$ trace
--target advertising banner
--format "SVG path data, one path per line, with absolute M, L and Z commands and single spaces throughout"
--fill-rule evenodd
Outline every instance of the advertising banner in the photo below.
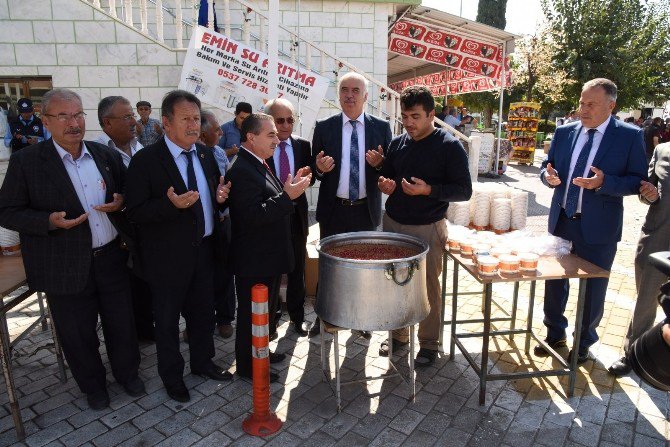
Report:
M 499 79 L 503 65 L 503 49 L 501 44 L 495 45 L 479 41 L 442 30 L 429 29 L 425 24 L 408 19 L 402 19 L 395 23 L 390 36 L 389 51 L 411 57 L 442 65 L 448 65 L 455 69 L 494 79 Z M 505 57 L 505 70 L 509 71 L 508 61 Z
M 205 103 L 233 113 L 237 102 L 247 102 L 251 104 L 254 111 L 261 111 L 265 103 L 272 98 L 268 98 L 268 55 L 205 27 L 198 26 L 193 33 L 184 62 L 180 80 L 179 88 L 193 93 Z M 311 132 L 329 84 L 328 79 L 313 72 L 284 61 L 279 61 L 277 68 L 279 80 L 277 88 L 279 96 L 288 99 L 300 113 L 299 121 L 301 126 L 296 125 L 294 133 L 306 135 Z
M 500 83 L 498 79 L 492 79 L 486 76 L 477 75 L 461 70 L 450 70 L 447 75 L 447 71 L 442 71 L 397 82 L 388 86 L 395 91 L 400 92 L 406 87 L 416 85 L 426 86 L 432 92 L 434 96 L 444 96 L 448 86 L 446 94 L 451 95 L 466 93 L 488 91 L 496 91 L 500 89 Z M 505 87 L 511 86 L 511 72 L 506 72 Z M 448 82 L 445 82 L 448 77 Z

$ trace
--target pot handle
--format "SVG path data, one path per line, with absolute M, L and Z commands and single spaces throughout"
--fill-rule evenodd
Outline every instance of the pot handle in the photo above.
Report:
M 408 271 L 407 276 L 405 280 L 399 282 L 396 276 L 396 264 L 394 263 L 390 264 L 390 266 L 386 268 L 386 275 L 387 279 L 392 279 L 397 285 L 402 286 L 408 284 L 411 280 L 416 270 L 419 270 L 419 263 L 416 259 L 408 263 Z

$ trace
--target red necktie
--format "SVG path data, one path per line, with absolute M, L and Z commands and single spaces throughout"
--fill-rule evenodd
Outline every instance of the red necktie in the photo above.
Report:
M 279 162 L 280 160 L 279 178 L 282 183 L 286 181 L 288 176 L 290 172 L 290 166 L 289 159 L 287 154 L 286 147 L 287 146 L 286 142 L 280 142 L 279 145 L 280 149 Z

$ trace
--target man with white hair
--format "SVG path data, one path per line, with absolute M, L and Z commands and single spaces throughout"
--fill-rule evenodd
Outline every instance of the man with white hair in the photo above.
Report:
M 316 218 L 319 224 L 321 238 L 342 233 L 356 231 L 374 231 L 381 223 L 381 193 L 376 185 L 384 153 L 392 138 L 391 128 L 387 121 L 374 117 L 364 112 L 368 97 L 367 80 L 360 74 L 351 71 L 340 78 L 338 85 L 338 95 L 342 112 L 317 122 L 314 130 L 312 146 L 315 157 L 315 175 L 321 182 L 316 213 Z M 318 318 L 311 330 L 310 335 L 319 334 Z M 364 333 L 365 338 L 369 338 L 370 333 Z
M 292 103 L 284 98 L 277 98 L 268 102 L 265 106 L 265 112 L 273 117 L 276 126 L 279 143 L 274 152 L 273 156 L 265 160 L 271 169 L 281 182 L 285 182 L 289 175 L 295 176 L 296 172 L 302 168 L 306 174 L 311 172 L 310 166 L 313 162 L 310 142 L 292 134 L 295 121 L 295 111 Z M 296 212 L 291 215 L 291 232 L 295 263 L 294 269 L 288 274 L 286 294 L 287 310 L 296 332 L 300 336 L 306 336 L 309 327 L 304 321 L 304 305 L 306 292 L 304 275 L 305 271 L 306 244 L 308 233 L 308 205 L 306 195 L 303 193 L 293 200 Z M 275 315 L 271 315 L 270 334 L 276 331 Z

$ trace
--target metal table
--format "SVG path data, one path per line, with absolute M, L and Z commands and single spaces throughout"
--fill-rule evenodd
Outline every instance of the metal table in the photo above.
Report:
M 19 440 L 24 440 L 25 432 L 14 382 L 11 361 L 11 350 L 15 344 L 32 331 L 40 323 L 44 332 L 47 328 L 45 324 L 48 320 L 53 336 L 54 344 L 62 382 L 66 382 L 66 374 L 62 351 L 48 309 L 45 309 L 43 296 L 41 292 L 37 292 L 37 298 L 40 309 L 40 315 L 30 326 L 23 331 L 11 342 L 7 324 L 7 313 L 34 295 L 36 291 L 29 288 L 26 281 L 26 276 L 21 256 L 0 256 L 0 360 L 5 380 L 10 408 Z M 26 288 L 21 293 L 8 299 L 8 296 L 22 287 Z
M 551 257 L 540 257 L 537 272 L 533 274 L 522 273 L 510 275 L 499 273 L 493 276 L 481 276 L 470 258 L 446 251 L 443 258 L 442 291 L 442 323 L 451 326 L 450 349 L 450 359 L 453 359 L 456 345 L 480 378 L 479 404 L 483 405 L 485 401 L 486 382 L 490 380 L 508 380 L 513 379 L 569 375 L 568 396 L 574 393 L 577 368 L 577 356 L 573 355 L 569 365 L 555 350 L 551 348 L 532 331 L 533 310 L 535 298 L 536 281 L 579 278 L 579 288 L 575 321 L 574 339 L 572 349 L 577 353 L 581 332 L 581 325 L 586 289 L 586 278 L 609 277 L 609 272 L 573 254 L 559 258 Z M 492 374 L 488 370 L 489 342 L 492 336 L 505 335 L 512 337 L 516 334 L 525 334 L 525 353 L 529 354 L 531 337 L 547 349 L 551 356 L 561 364 L 564 368 L 538 371 Z M 459 293 L 458 274 L 460 266 L 478 282 L 483 285 L 482 319 L 457 320 L 458 295 L 480 294 L 480 292 L 471 292 Z M 514 283 L 514 290 L 511 313 L 506 317 L 491 318 L 491 305 L 501 306 L 492 300 L 493 283 Z M 530 282 L 530 292 L 526 328 L 516 329 L 516 318 L 519 284 L 524 281 Z M 452 316 L 450 321 L 445 321 L 446 275 L 449 259 L 453 260 Z M 482 337 L 481 361 L 479 365 L 462 343 L 462 338 Z M 456 333 L 459 324 L 483 323 L 483 332 Z M 509 329 L 499 330 L 491 330 L 492 322 L 509 322 Z

